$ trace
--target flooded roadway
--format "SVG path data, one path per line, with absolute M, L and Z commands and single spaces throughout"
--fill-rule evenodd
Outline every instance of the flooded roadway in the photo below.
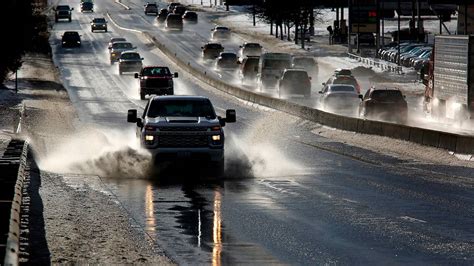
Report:
M 474 259 L 474 228 L 474 199 L 471 169 L 443 166 L 433 166 L 374 153 L 364 149 L 349 146 L 311 133 L 313 127 L 296 118 L 264 107 L 244 102 L 201 83 L 182 71 L 175 84 L 177 94 L 203 95 L 209 97 L 220 115 L 226 109 L 236 109 L 238 123 L 226 126 L 227 171 L 224 178 L 216 182 L 199 173 L 200 168 L 180 165 L 184 172 L 140 176 L 112 174 L 96 174 L 107 189 L 101 191 L 114 198 L 117 204 L 122 205 L 138 235 L 164 249 L 167 255 L 180 264 L 368 264 L 423 264 L 472 263 Z M 52 149 L 49 156 L 57 162 L 65 158 L 81 163 L 77 158 L 100 158 L 93 165 L 97 167 L 141 167 L 137 160 L 117 165 L 118 154 L 133 141 L 133 126 L 125 122 L 127 109 L 135 108 L 142 110 L 146 102 L 139 100 L 136 82 L 131 75 L 119 76 L 115 67 L 108 64 L 106 44 L 110 37 L 119 35 L 136 44 L 145 64 L 170 65 L 172 72 L 176 70 L 174 66 L 138 35 L 122 32 L 110 25 L 110 33 L 91 34 L 87 28 L 91 15 L 82 14 L 72 23 L 57 24 L 51 38 L 58 38 L 61 32 L 72 27 L 83 32 L 84 47 L 76 50 L 53 47 L 55 58 L 82 126 L 96 127 L 106 136 L 101 138 L 95 131 L 88 131 L 89 136 L 70 136 L 75 140 L 84 140 L 76 146 L 66 143 L 64 151 L 58 154 Z M 95 189 L 94 184 L 83 178 L 83 186 Z M 80 170 L 99 170 L 86 163 Z M 115 131 L 121 132 L 120 137 L 111 137 Z M 104 148 L 109 153 L 100 159 Z M 64 174 L 65 182 L 72 181 Z

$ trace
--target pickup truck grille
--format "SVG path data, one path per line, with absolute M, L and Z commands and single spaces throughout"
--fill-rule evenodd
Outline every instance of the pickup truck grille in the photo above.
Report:
M 206 131 L 209 129 L 206 127 L 160 127 L 159 130 L 162 131 L 202 131 Z
M 159 135 L 158 138 L 158 146 L 161 147 L 175 148 L 184 147 L 207 147 L 208 145 L 208 136 L 206 135 Z
M 168 81 L 168 79 L 161 79 L 155 78 L 157 79 L 147 79 L 145 82 L 146 87 L 153 87 L 160 88 L 167 87 L 169 86 Z

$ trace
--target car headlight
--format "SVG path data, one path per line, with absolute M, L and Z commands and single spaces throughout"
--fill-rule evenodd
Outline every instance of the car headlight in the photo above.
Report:
M 146 135 L 145 138 L 146 141 L 153 141 L 154 140 L 154 136 L 152 135 Z
M 76 42 L 79 44 L 82 42 L 78 41 Z
M 64 41 L 61 43 L 66 44 L 66 42 Z
M 212 135 L 212 140 L 215 141 L 220 141 L 221 140 L 221 136 L 219 135 Z

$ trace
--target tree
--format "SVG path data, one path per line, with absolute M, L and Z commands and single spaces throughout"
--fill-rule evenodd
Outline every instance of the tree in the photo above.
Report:
M 8 74 L 17 70 L 21 67 L 21 59 L 27 47 L 31 44 L 33 28 L 32 11 L 31 0 L 2 0 L 2 7 L 0 10 L 0 31 L 5 38 L 2 43 L 3 49 L 2 58 L 0 61 L 0 83 L 4 82 Z

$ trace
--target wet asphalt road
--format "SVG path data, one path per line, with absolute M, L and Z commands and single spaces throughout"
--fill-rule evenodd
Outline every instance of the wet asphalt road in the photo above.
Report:
M 238 123 L 227 126 L 227 166 L 225 178 L 211 181 L 200 165 L 176 165 L 173 170 L 144 177 L 101 176 L 109 192 L 127 211 L 131 222 L 143 237 L 154 240 L 174 260 L 180 264 L 349 264 L 472 264 L 474 260 L 474 205 L 473 178 L 471 169 L 429 165 L 399 159 L 344 145 L 310 133 L 312 126 L 296 118 L 262 107 L 246 103 L 217 91 L 197 81 L 171 64 L 171 70 L 181 72 L 175 84 L 177 94 L 196 94 L 210 97 L 220 115 L 228 108 L 237 109 Z M 145 101 L 139 100 L 136 81 L 132 75 L 118 76 L 117 65 L 109 66 L 106 45 L 111 36 L 124 36 L 138 46 L 138 50 L 145 59 L 144 64 L 170 64 L 161 54 L 138 35 L 117 29 L 109 22 L 109 33 L 90 33 L 89 23 L 93 16 L 101 16 L 107 11 L 116 13 L 132 27 L 145 22 L 135 19 L 134 10 L 123 13 L 123 8 L 112 1 L 106 3 L 97 1 L 95 14 L 74 13 L 72 23 L 56 23 L 51 38 L 55 60 L 61 71 L 65 84 L 82 123 L 101 128 L 105 135 L 109 129 L 133 132 L 133 126 L 125 122 L 126 110 L 132 108 L 144 109 Z M 83 45 L 80 49 L 62 49 L 59 45 L 59 36 L 63 30 L 78 30 L 82 33 Z M 78 10 L 78 1 L 66 1 Z

